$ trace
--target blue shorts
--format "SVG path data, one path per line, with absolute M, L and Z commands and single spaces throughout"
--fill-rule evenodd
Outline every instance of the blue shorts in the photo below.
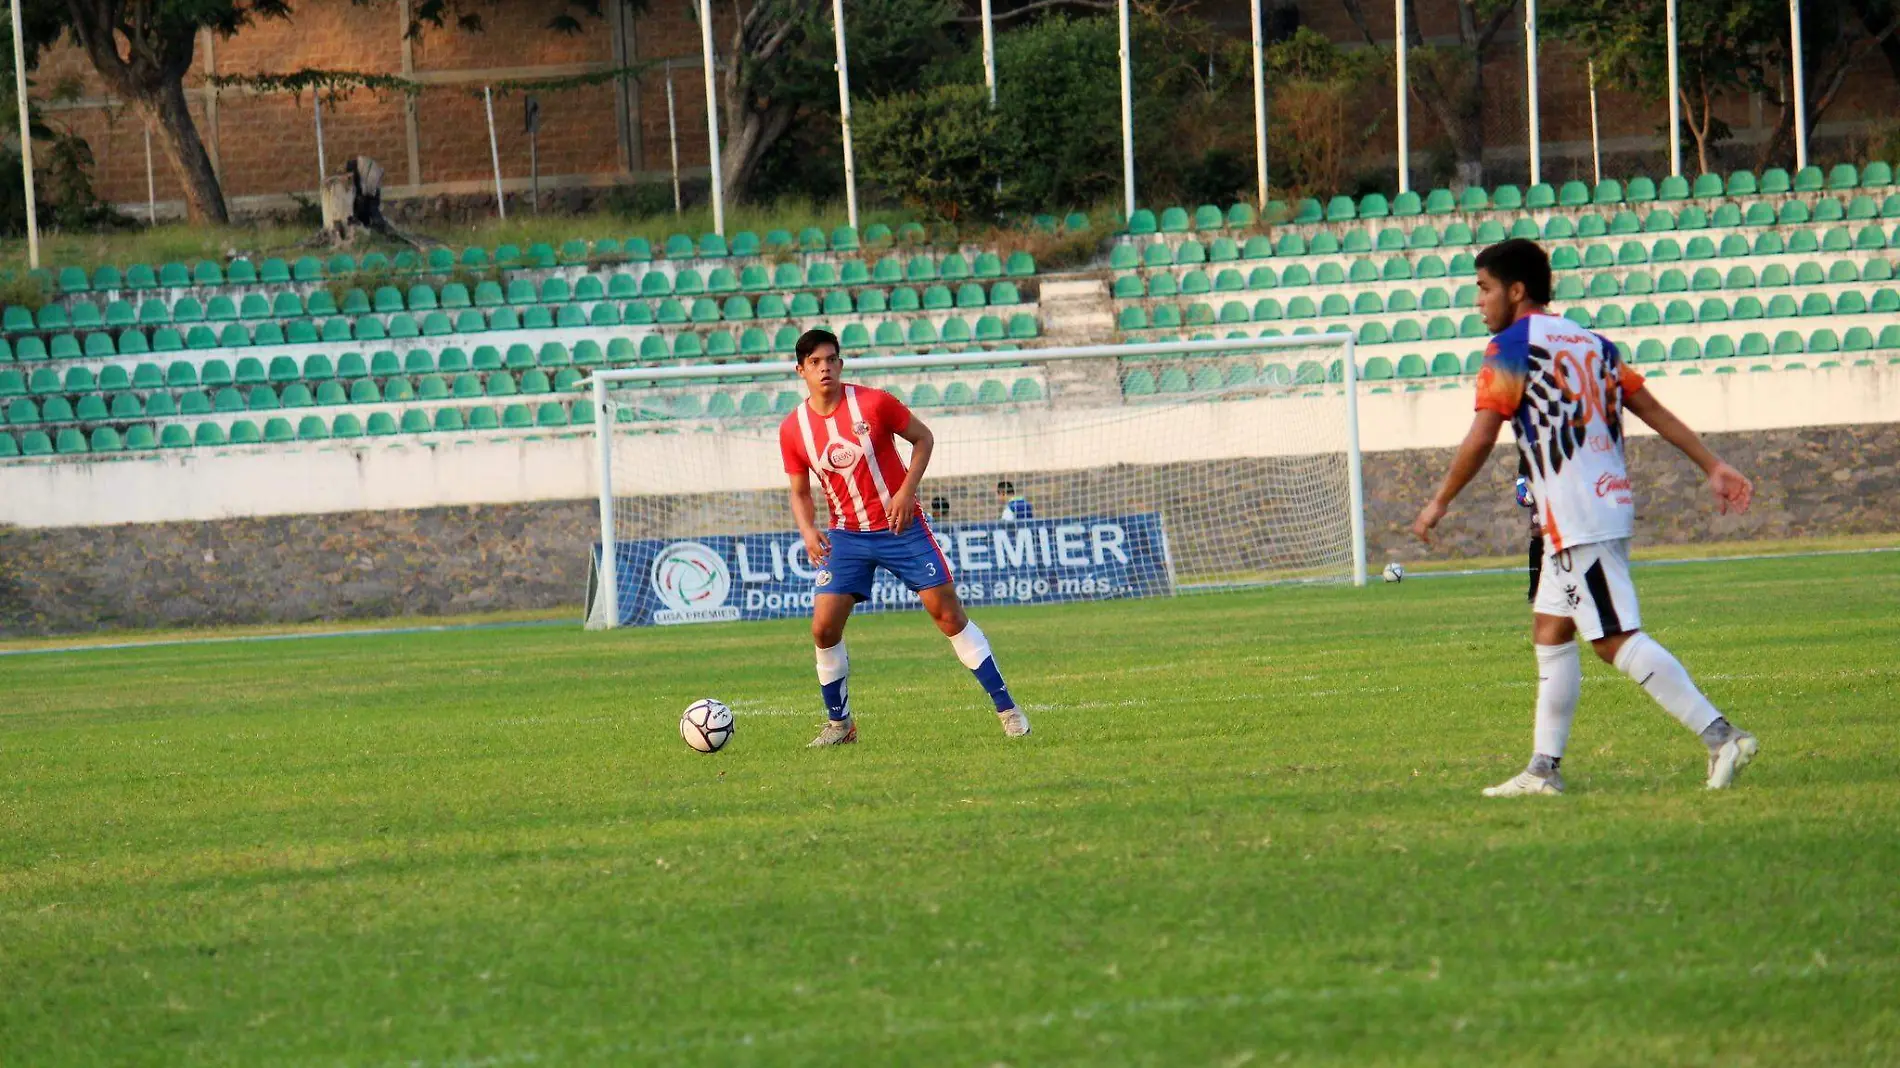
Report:
M 920 592 L 949 583 L 952 579 L 950 567 L 927 524 L 917 519 L 898 535 L 883 531 L 858 532 L 835 529 L 829 530 L 830 556 L 817 573 L 815 592 L 819 594 L 849 594 L 859 603 L 870 600 L 876 567 L 882 566 L 914 592 Z

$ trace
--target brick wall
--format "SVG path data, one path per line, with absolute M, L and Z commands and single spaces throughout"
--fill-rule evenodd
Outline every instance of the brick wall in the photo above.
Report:
M 583 33 L 568 36 L 545 29 L 548 8 L 532 5 L 484 5 L 482 34 L 432 29 L 411 45 L 411 69 L 404 71 L 402 8 L 396 4 L 359 5 L 343 0 L 313 0 L 298 5 L 293 20 L 262 20 L 229 39 L 202 38 L 187 84 L 195 119 L 229 197 L 236 199 L 310 195 L 318 182 L 312 99 L 205 87 L 206 74 L 281 73 L 310 67 L 403 75 L 431 86 L 417 99 L 413 158 L 403 96 L 361 92 L 323 107 L 326 161 L 333 173 L 349 155 L 367 154 L 384 163 L 391 185 L 408 186 L 412 159 L 426 193 L 463 183 L 493 181 L 481 90 L 485 83 L 572 75 L 616 66 L 617 19 L 585 20 Z M 656 70 L 626 92 L 637 104 L 634 138 L 623 135 L 615 101 L 621 89 L 612 84 L 541 93 L 542 122 L 537 145 L 543 179 L 611 180 L 632 170 L 656 177 L 668 169 L 664 71 Z M 45 53 L 35 76 L 42 95 L 55 86 L 78 86 L 78 101 L 49 105 L 54 119 L 89 140 L 97 160 L 95 180 L 102 195 L 115 202 L 142 204 L 147 196 L 143 120 L 109 95 L 79 49 L 64 44 Z M 708 160 L 699 31 L 684 5 L 659 5 L 629 21 L 630 61 L 674 60 L 682 167 L 703 168 Z M 497 139 L 505 179 L 525 183 L 530 169 L 521 93 L 496 98 Z M 154 189 L 160 202 L 177 201 L 182 189 L 154 142 Z M 721 46 L 727 42 L 727 21 L 715 15 Z
M 269 197 L 313 191 L 317 173 L 311 101 L 203 89 L 204 74 L 282 72 L 308 67 L 403 74 L 403 8 L 396 4 L 359 5 L 346 0 L 308 0 L 297 6 L 294 20 L 263 20 L 230 39 L 203 39 L 187 84 L 194 95 L 194 113 L 231 198 Z M 414 165 L 427 192 L 493 178 L 479 89 L 484 82 L 568 74 L 614 65 L 617 19 L 586 20 L 582 34 L 567 36 L 546 30 L 544 5 L 481 5 L 485 33 L 432 30 L 412 44 L 412 76 L 436 86 L 417 105 Z M 541 94 L 544 120 L 539 145 L 542 175 L 603 183 L 634 169 L 656 179 L 668 170 L 665 72 L 655 69 L 626 93 L 638 102 L 633 137 L 620 128 L 613 86 Z M 36 79 L 42 93 L 67 82 L 80 84 L 83 100 L 53 113 L 93 144 L 100 193 L 113 201 L 142 204 L 147 194 L 141 119 L 108 98 L 79 50 L 65 45 L 44 55 Z M 629 54 L 634 61 L 681 59 L 674 73 L 682 167 L 701 168 L 708 160 L 698 26 L 683 4 L 657 4 L 628 20 Z M 333 172 L 350 155 L 369 154 L 383 162 L 393 186 L 409 183 L 411 155 L 403 101 L 364 93 L 325 111 L 326 153 Z M 1551 42 L 1543 49 L 1541 123 L 1546 144 L 1588 142 L 1589 122 L 1584 56 Z M 1495 105 L 1486 111 L 1487 137 L 1493 148 L 1524 144 L 1522 29 L 1514 24 L 1504 29 L 1485 77 Z M 1851 154 L 1850 124 L 1890 118 L 1897 87 L 1876 50 L 1859 67 L 1828 117 L 1836 146 Z M 1667 117 L 1665 104 L 1607 90 L 1600 94 L 1602 137 L 1652 139 L 1644 152 L 1611 156 L 1652 169 L 1663 154 L 1655 133 Z M 505 178 L 526 182 L 529 160 L 519 95 L 496 101 L 498 137 Z M 1347 44 L 1361 41 L 1338 0 L 1307 0 L 1299 5 L 1305 23 Z M 1247 9 L 1233 0 L 1203 0 L 1195 12 L 1240 35 L 1247 31 Z M 1422 30 L 1429 38 L 1453 33 L 1452 6 L 1444 0 L 1418 0 Z M 1547 179 L 1589 178 L 1587 149 L 1567 158 L 1548 157 Z M 1757 127 L 1749 99 L 1726 100 L 1721 115 L 1746 137 Z M 1439 135 L 1428 111 L 1412 106 L 1413 145 L 1421 149 Z M 157 197 L 176 201 L 180 187 L 155 148 Z M 716 47 L 729 49 L 731 11 L 716 4 Z M 1743 166 L 1752 153 L 1738 146 L 1725 162 Z M 1508 162 L 1494 180 L 1523 180 Z

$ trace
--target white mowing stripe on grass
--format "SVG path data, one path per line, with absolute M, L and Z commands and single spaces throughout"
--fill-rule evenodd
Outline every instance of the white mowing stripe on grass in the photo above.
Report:
M 322 631 L 250 635 L 217 635 L 108 643 L 86 643 L 62 646 L 9 649 L 0 649 L 0 657 L 100 651 L 119 651 L 197 645 L 292 641 L 296 640 L 361 637 L 382 637 L 421 634 L 560 626 L 571 627 L 579 624 L 558 620 L 530 620 L 502 622 L 422 625 L 383 628 L 371 627 Z
M 1455 970 L 1447 976 L 1435 957 L 1428 973 L 1398 976 L 1362 986 L 1260 987 L 1247 992 L 1083 1003 L 1012 1016 L 936 1019 L 925 1017 L 888 1020 L 881 1035 L 890 1038 L 964 1032 L 1032 1032 L 1072 1024 L 1138 1024 L 1144 1019 L 1380 999 L 1425 993 L 1447 978 L 1458 989 L 1501 998 L 1633 986 L 1651 989 L 1711 978 L 1734 978 L 1744 974 L 1752 979 L 1809 982 L 1825 978 L 1868 979 L 1892 973 L 1898 965 L 1890 960 L 1832 962 L 1817 950 L 1807 964 L 1756 964 L 1743 970 L 1725 963 L 1663 969 L 1577 969 L 1558 976 L 1461 985 Z M 658 1043 L 619 1042 L 588 1053 L 591 1058 L 608 1059 L 628 1055 L 641 1059 L 664 1058 L 696 1051 L 785 1048 L 836 1037 L 831 1023 L 802 1025 L 769 1032 L 722 1033 Z M 516 1051 L 475 1058 L 399 1062 L 407 1068 L 486 1068 L 538 1062 L 542 1057 L 535 1051 Z
M 424 625 L 256 635 L 224 635 L 9 649 L 0 649 L 0 657 L 131 650 L 180 646 L 338 638 L 400 636 L 404 635 L 544 627 L 569 627 L 577 624 L 559 620 Z M 1900 547 L 1874 547 L 1870 548 L 1632 561 L 1633 567 L 1655 567 L 1732 562 L 1753 562 L 1900 552 Z M 1441 578 L 1525 573 L 1524 567 L 1495 568 L 1412 572 L 1407 578 Z M 1220 591 L 1254 589 L 1276 583 L 1222 584 L 1203 587 L 1183 586 L 1188 590 Z M 1313 584 L 1312 580 L 1298 580 L 1295 584 Z

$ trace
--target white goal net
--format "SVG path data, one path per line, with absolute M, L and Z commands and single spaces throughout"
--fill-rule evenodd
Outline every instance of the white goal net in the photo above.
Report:
M 932 428 L 936 445 L 918 496 L 966 605 L 1039 603 L 1182 594 L 1288 581 L 1365 581 L 1364 538 L 1350 335 L 1305 336 L 849 359 L 845 382 L 891 392 Z M 587 594 L 590 628 L 808 615 L 818 565 L 808 559 L 793 520 L 779 446 L 779 425 L 806 394 L 787 361 L 617 369 L 597 373 L 592 381 L 599 439 L 601 532 Z M 916 606 L 917 597 L 882 569 L 863 612 Z M 828 518 L 823 492 L 813 485 L 819 522 Z

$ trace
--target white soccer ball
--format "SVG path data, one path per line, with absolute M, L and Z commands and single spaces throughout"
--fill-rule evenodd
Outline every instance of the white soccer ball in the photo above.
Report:
M 712 699 L 701 699 L 689 706 L 680 717 L 680 735 L 692 749 L 702 753 L 715 753 L 728 743 L 734 731 L 734 717 L 730 708 L 722 702 Z
M 1389 563 L 1384 569 L 1382 574 L 1384 582 L 1391 583 L 1397 583 L 1402 581 L 1405 575 L 1405 570 L 1399 562 L 1394 561 Z

